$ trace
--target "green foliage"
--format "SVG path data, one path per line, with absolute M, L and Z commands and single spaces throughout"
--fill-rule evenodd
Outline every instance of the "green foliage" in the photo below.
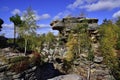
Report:
M 120 27 L 120 18 L 119 16 L 115 24 L 119 27 Z
M 118 40 L 116 45 L 116 49 L 119 50 L 120 50 L 120 40 Z
M 86 22 L 84 23 L 78 24 L 73 27 L 72 30 L 73 33 L 82 33 L 87 32 L 87 30 L 88 26 Z
M 82 53 L 86 53 L 87 50 L 88 56 L 88 57 L 92 58 L 93 57 L 93 53 L 92 55 L 90 51 L 92 50 L 91 43 L 88 32 L 88 25 L 85 23 L 87 22 L 80 24 L 78 24 L 72 28 L 71 34 L 69 34 L 69 36 L 68 41 L 66 45 L 68 48 L 68 53 L 67 51 L 66 55 L 69 54 L 68 56 L 68 60 L 71 61 L 73 58 L 74 60 L 80 57 L 78 56 Z
M 17 28 L 18 36 L 17 43 L 17 47 L 18 45 L 17 49 L 22 50 L 24 49 L 24 53 L 26 53 L 28 51 L 35 51 L 39 53 L 40 53 L 43 47 L 43 43 L 46 43 L 48 45 L 49 49 L 53 44 L 55 40 L 55 37 L 50 31 L 47 35 L 43 36 L 45 35 L 40 35 L 40 36 L 36 34 L 36 31 L 37 27 L 35 17 L 36 17 L 34 12 L 31 8 L 30 6 L 25 13 L 23 13 L 22 21 L 20 20 L 20 16 L 16 14 L 15 16 L 10 17 L 10 21 L 12 21 L 16 26 L 20 26 L 18 27 Z
M 25 48 L 24 53 L 26 53 L 27 48 L 30 42 L 31 45 L 31 41 L 35 38 L 32 38 L 36 35 L 36 31 L 35 33 L 37 27 L 35 18 L 35 14 L 33 10 L 29 7 L 25 13 L 23 15 L 23 20 L 18 30 L 18 32 L 19 36 L 23 38 L 24 40 L 24 50 Z M 34 43 L 33 42 L 33 44 L 34 44 Z
M 69 62 L 71 62 L 74 58 L 74 53 L 73 55 L 72 51 L 68 51 L 65 55 L 64 59 Z
M 88 25 L 85 23 L 81 23 L 83 24 L 78 24 L 76 27 L 76 29 L 80 32 L 77 32 L 77 36 L 78 46 L 78 50 L 79 54 L 81 53 L 85 53 L 83 52 L 88 51 L 89 54 L 89 50 L 93 49 L 91 47 L 91 42 L 89 36 L 88 29 Z M 77 27 L 78 27 L 78 28 L 77 29 Z
M 115 24 L 119 27 L 118 29 L 118 33 L 117 31 L 118 34 L 118 37 L 116 45 L 116 49 L 119 50 L 120 50 L 120 17 L 119 17 Z
M 29 37 L 28 39 L 27 37 L 27 43 L 26 50 L 29 50 L 34 51 L 38 53 L 42 53 L 41 52 L 44 47 L 44 44 L 46 44 L 48 48 L 53 48 L 53 45 L 55 41 L 55 35 L 54 37 L 53 33 L 49 32 L 49 33 L 45 35 L 46 34 L 39 35 L 35 34 L 31 34 Z M 25 44 L 24 42 L 25 42 L 25 38 L 23 38 L 23 42 L 24 41 L 21 45 L 21 42 L 19 45 L 23 46 L 24 48 Z
M 76 26 L 72 28 L 74 29 L 72 29 L 74 33 L 78 34 L 77 35 L 78 47 L 78 51 L 79 53 L 83 53 L 85 50 L 89 50 L 90 47 L 91 49 L 90 45 L 91 47 L 91 43 L 89 37 L 88 29 L 88 25 L 85 23 L 81 23 L 83 24 L 79 24 Z
M 17 26 L 21 24 L 21 22 L 22 22 L 20 17 L 17 13 L 15 16 L 10 17 L 10 22 L 11 20 L 14 24 L 15 25 Z
M 73 37 L 73 34 L 70 34 L 68 39 L 68 43 L 67 41 L 66 45 L 68 49 L 67 48 L 68 52 L 64 55 L 66 56 L 64 57 L 67 62 L 68 60 L 68 62 L 72 61 L 75 56 L 75 50 L 77 46 L 77 39 Z
M 106 19 L 104 19 L 102 24 L 107 24 L 112 23 L 112 21 L 105 18 Z
M 32 51 L 36 51 L 36 52 L 40 53 L 43 47 L 43 43 L 45 42 L 45 37 L 46 36 L 42 35 L 37 36 L 35 34 L 33 38 L 32 36 L 31 43 L 35 43 L 33 44 L 31 44 L 30 47 Z
M 99 31 L 101 35 L 100 44 L 101 44 L 101 50 L 104 56 L 108 57 L 107 56 L 113 56 L 113 57 L 116 56 L 116 54 L 114 48 L 115 48 L 115 44 L 116 44 L 117 38 L 119 37 L 117 35 L 119 34 L 116 32 L 118 30 L 118 27 L 113 24 L 110 23 L 109 24 L 105 24 L 100 27 Z M 107 56 L 106 55 L 107 55 Z
M 73 64 L 70 60 L 69 62 L 65 60 L 64 59 L 62 68 L 64 71 L 64 73 L 69 73 L 70 69 L 71 71 L 72 65 Z
M 24 56 L 16 56 L 18 57 L 14 57 L 9 59 L 9 63 L 14 63 L 26 60 L 28 60 L 28 57 Z
M 94 59 L 94 55 L 93 51 L 90 50 L 90 51 L 87 58 L 89 61 L 93 61 Z
M 100 47 L 101 51 L 103 54 L 105 62 L 107 65 L 111 70 L 113 75 L 116 76 L 116 75 L 113 74 L 116 74 L 117 72 L 117 76 L 120 76 L 119 64 L 115 49 L 118 38 L 118 34 L 119 30 L 118 26 L 115 25 L 111 23 L 106 23 L 108 24 L 104 24 L 100 27 L 99 31 L 101 35 L 100 40 Z M 117 78 L 118 80 L 118 77 Z
M 45 37 L 45 40 L 48 46 L 48 48 L 52 47 L 52 46 L 55 41 L 55 37 L 52 32 L 48 32 Z
M 119 67 L 117 63 L 117 67 L 116 64 L 113 64 L 111 70 L 111 72 L 116 80 L 120 80 L 120 65 Z M 116 61 L 118 61 L 117 59 Z M 120 63 L 119 62 L 119 64 L 120 64 Z
M 14 48 L 16 44 L 16 33 L 17 27 L 21 27 L 20 26 L 22 22 L 22 21 L 19 15 L 17 13 L 16 15 L 9 18 L 12 23 L 13 21 L 14 25 Z
M 7 42 L 9 44 L 13 43 L 13 39 L 8 39 Z
M 25 51 L 24 50 L 24 38 L 22 38 L 18 37 L 16 41 L 17 42 L 16 45 L 18 46 L 15 48 L 21 52 Z M 29 48 L 26 49 L 29 50 Z
M 31 35 L 29 39 L 27 41 L 26 51 L 29 52 L 30 51 L 34 51 L 40 53 L 43 48 L 43 44 L 47 42 L 44 41 L 46 41 L 46 37 L 43 33 L 42 35 Z M 21 37 L 20 36 L 17 40 L 17 47 L 18 45 L 17 49 L 21 51 L 24 51 L 25 45 L 25 39 Z

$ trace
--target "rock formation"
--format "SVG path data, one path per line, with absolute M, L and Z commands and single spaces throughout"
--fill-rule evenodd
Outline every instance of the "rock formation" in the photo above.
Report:
M 76 25 L 80 23 L 82 23 L 86 22 L 88 25 L 88 29 L 90 33 L 92 38 L 94 38 L 95 34 L 97 34 L 96 28 L 97 30 L 98 26 L 98 19 L 94 18 L 90 18 L 78 17 L 65 17 L 67 18 L 63 18 L 62 20 L 56 20 L 52 22 L 51 22 L 50 26 L 51 25 L 53 30 L 58 30 L 62 37 L 61 37 L 63 41 L 66 41 L 69 33 L 70 33 L 71 29 Z
M 103 62 L 103 57 L 99 51 L 99 44 L 98 40 L 100 35 L 99 34 L 98 30 L 99 26 L 98 23 L 98 19 L 94 18 L 90 18 L 78 17 L 68 17 L 66 18 L 61 19 L 63 20 L 58 20 L 51 22 L 51 24 L 49 25 L 51 25 L 53 30 L 58 30 L 60 34 L 59 39 L 65 43 L 67 42 L 68 36 L 71 31 L 71 30 L 75 25 L 80 24 L 85 22 L 88 26 L 88 28 L 89 36 L 92 42 L 92 48 L 94 52 L 94 57 L 93 61 L 89 61 L 86 59 L 87 55 L 83 53 L 81 54 L 80 55 L 80 59 L 77 59 L 79 60 L 73 62 L 73 65 L 76 65 L 72 67 L 70 72 L 69 73 L 75 74 L 75 73 L 83 77 L 88 80 L 108 80 L 112 79 L 114 80 L 113 76 L 110 74 L 110 70 L 107 67 Z M 51 80 L 66 80 L 66 78 L 70 78 L 67 76 L 67 77 L 65 76 L 58 76 L 60 77 L 56 77 L 52 79 L 48 79 Z M 58 64 L 56 65 L 58 66 L 62 66 L 64 65 Z M 81 79 L 79 80 L 84 80 L 82 79 Z M 65 79 L 63 78 L 65 77 Z M 75 80 L 74 78 L 73 80 Z M 63 45 L 64 47 L 64 44 Z

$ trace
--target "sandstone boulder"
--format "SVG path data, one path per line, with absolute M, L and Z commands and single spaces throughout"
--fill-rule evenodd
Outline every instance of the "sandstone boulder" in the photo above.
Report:
M 80 76 L 76 74 L 69 74 L 67 75 L 63 75 L 50 79 L 47 80 L 86 80 L 84 79 Z

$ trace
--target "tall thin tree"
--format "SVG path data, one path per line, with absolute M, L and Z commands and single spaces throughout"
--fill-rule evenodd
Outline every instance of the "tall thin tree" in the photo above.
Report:
M 14 46 L 15 48 L 16 40 L 16 27 L 20 27 L 18 26 L 20 25 L 22 21 L 19 15 L 17 13 L 16 15 L 9 18 L 12 23 L 13 21 L 14 25 Z
M 31 7 L 29 7 L 23 15 L 23 19 L 21 27 L 19 28 L 19 32 L 18 32 L 20 36 L 24 38 L 25 42 L 24 44 L 25 44 L 24 51 L 25 55 L 27 50 L 28 45 L 28 41 L 32 40 L 33 37 L 31 36 L 34 36 L 36 33 L 36 29 L 37 27 L 35 18 L 35 14 Z

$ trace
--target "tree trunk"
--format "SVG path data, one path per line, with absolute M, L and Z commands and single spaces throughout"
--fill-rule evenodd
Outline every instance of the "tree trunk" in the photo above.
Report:
M 26 56 L 27 44 L 27 39 L 25 39 L 25 44 L 24 53 Z
M 90 80 L 91 70 L 91 62 L 90 62 L 88 67 L 88 71 L 87 80 Z
M 14 50 L 16 46 L 16 25 L 14 25 L 14 40 L 13 45 L 14 43 Z

